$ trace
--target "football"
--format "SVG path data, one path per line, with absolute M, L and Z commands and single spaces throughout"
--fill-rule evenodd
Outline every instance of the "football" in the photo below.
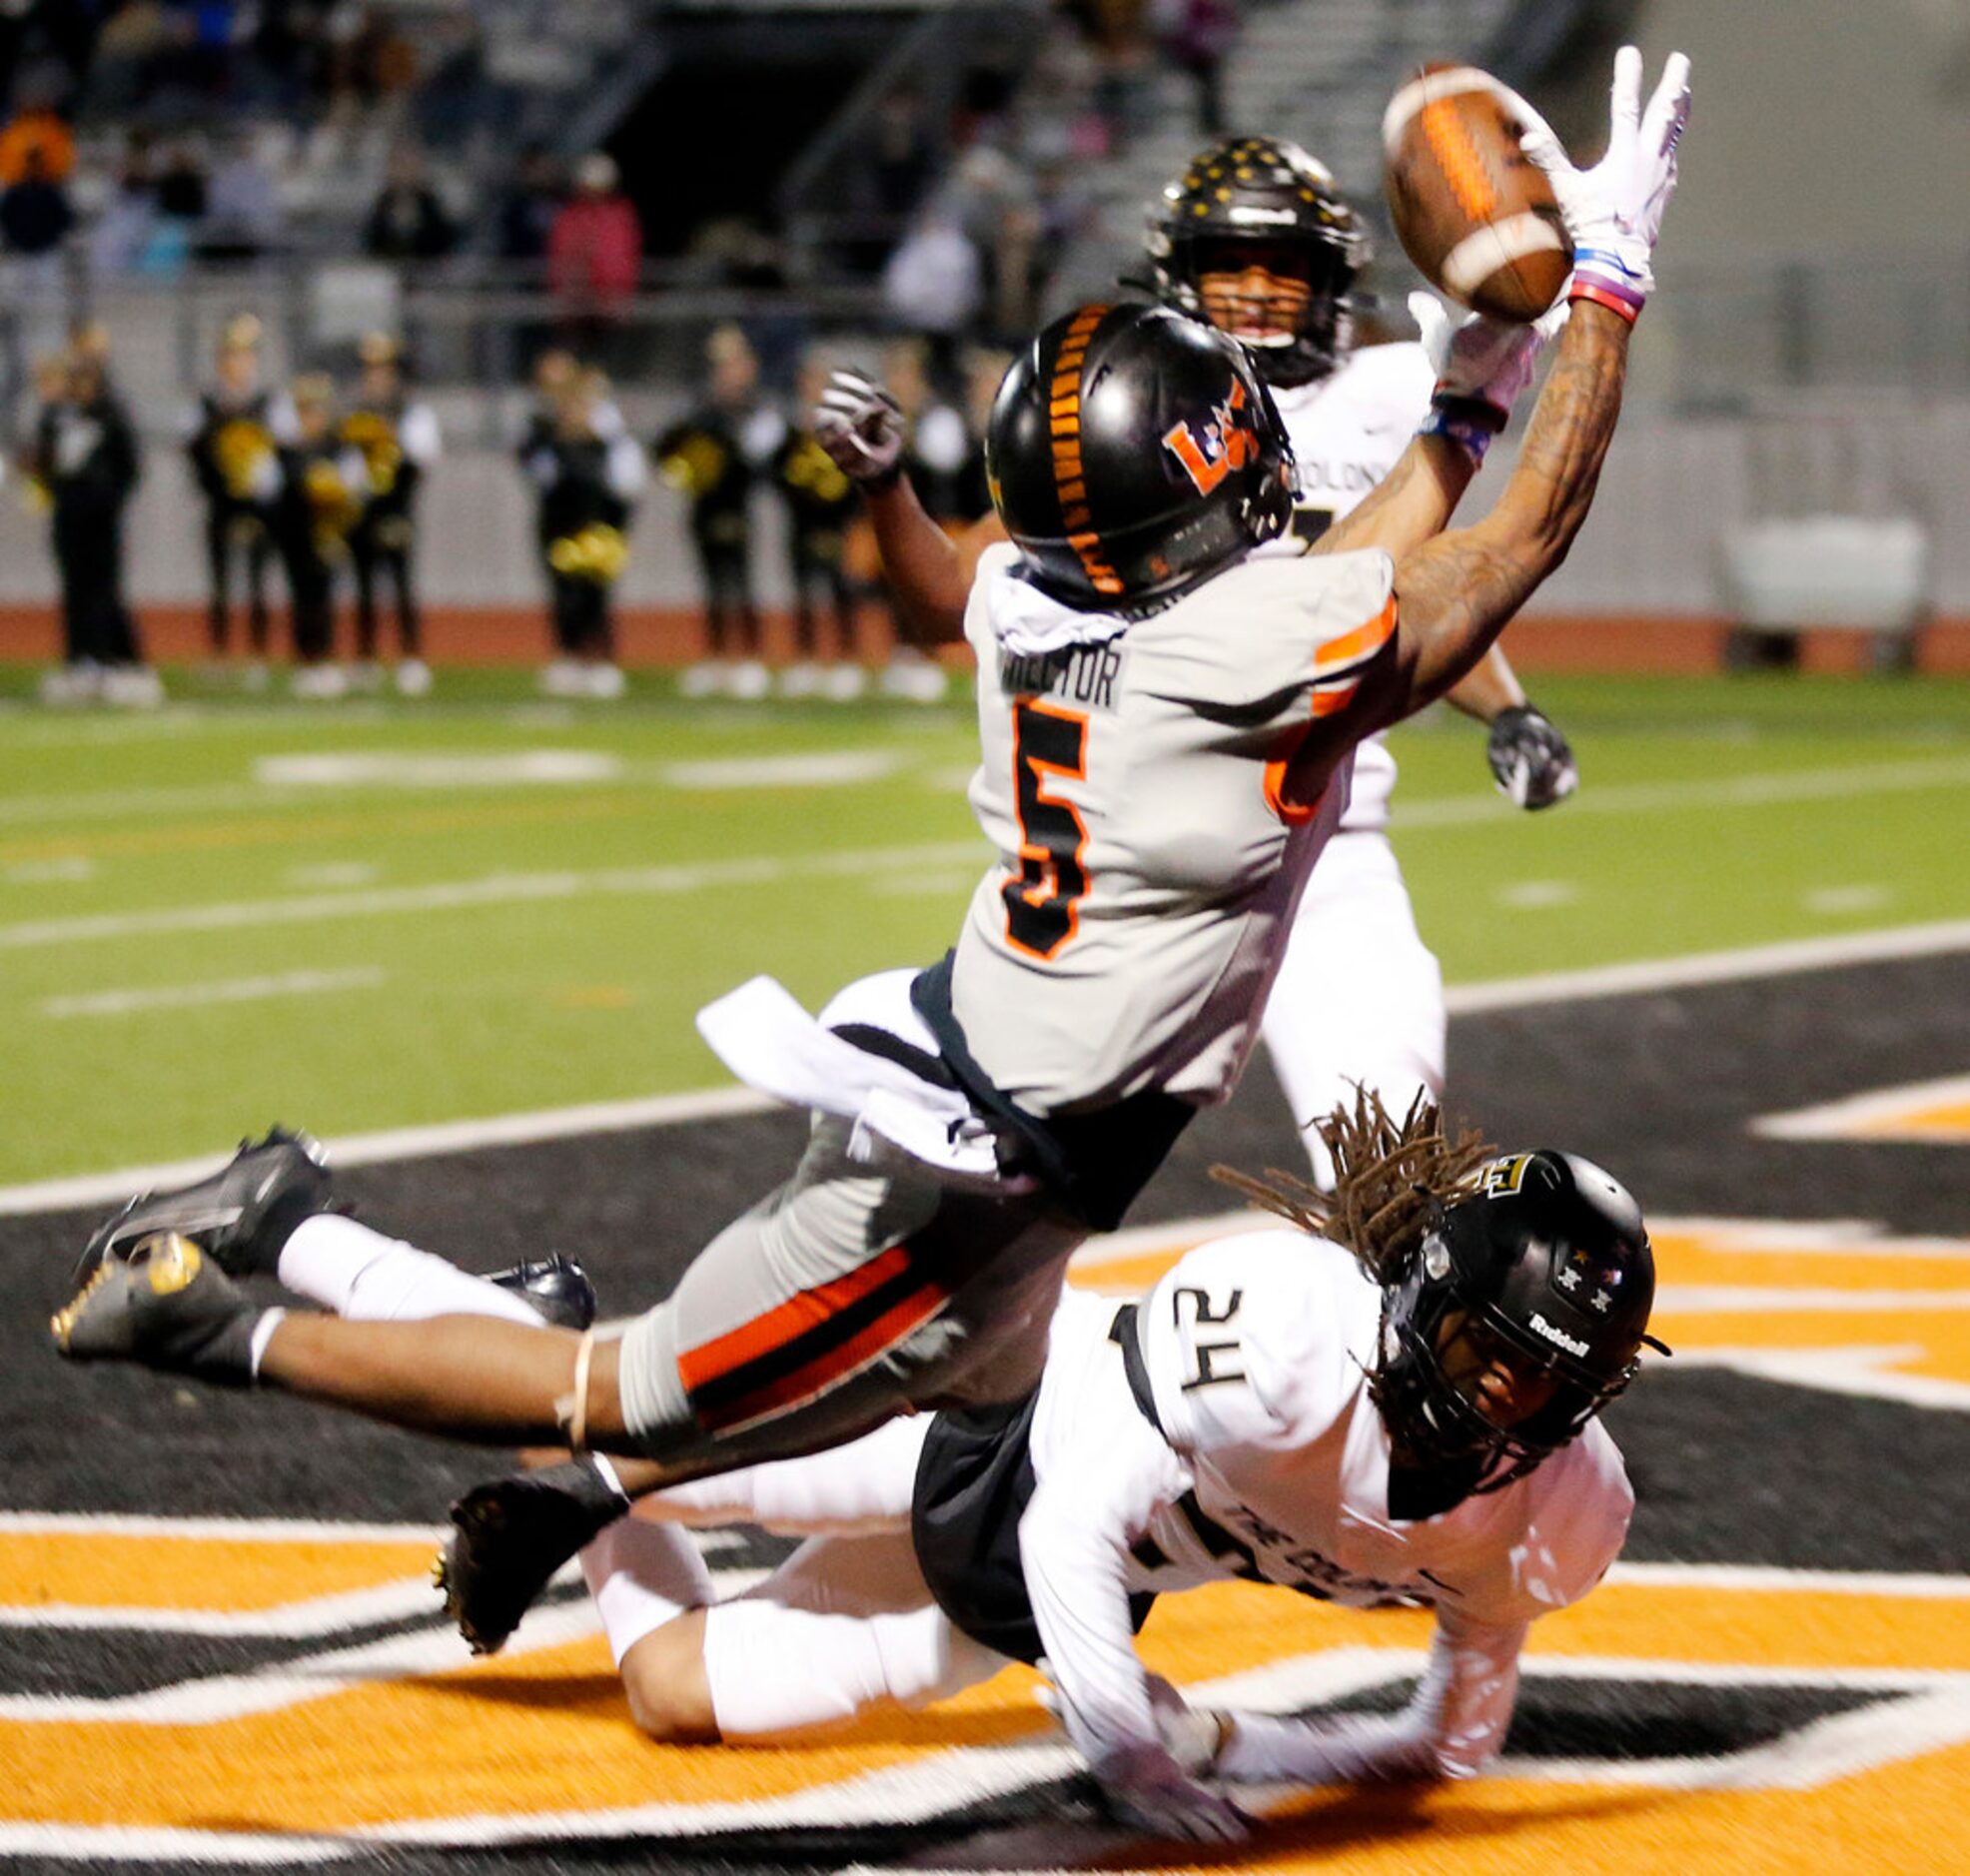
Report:
M 1537 319 L 1562 291 L 1571 269 L 1571 248 L 1549 184 L 1521 150 L 1508 90 L 1488 74 L 1467 65 L 1437 64 L 1424 67 L 1395 94 L 1383 122 L 1386 191 L 1394 226 L 1405 252 L 1436 289 L 1464 305 L 1501 320 L 1523 323 Z

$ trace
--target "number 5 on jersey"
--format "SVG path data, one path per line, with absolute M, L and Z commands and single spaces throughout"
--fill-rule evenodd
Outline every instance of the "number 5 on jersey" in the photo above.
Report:
M 1019 874 L 1007 880 L 1000 891 L 1007 910 L 1008 939 L 1015 948 L 1046 961 L 1055 957 L 1074 937 L 1078 923 L 1078 905 L 1090 885 L 1084 861 L 1087 828 L 1074 804 L 1047 791 L 1050 779 L 1085 780 L 1087 716 L 1028 698 L 1014 703 L 1014 778 L 1021 838 Z

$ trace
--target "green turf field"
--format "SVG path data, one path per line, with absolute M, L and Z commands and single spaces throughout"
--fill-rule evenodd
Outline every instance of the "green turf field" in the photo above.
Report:
M 0 667 L 0 1185 L 190 1155 L 281 1117 L 332 1135 L 704 1087 L 724 1077 L 689 1025 L 697 1004 L 761 969 L 812 1002 L 858 971 L 937 955 L 985 858 L 962 796 L 973 736 L 963 708 L 684 705 L 648 678 L 621 705 L 541 705 L 520 673 L 444 674 L 435 700 L 304 707 L 205 693 L 153 716 L 45 713 L 28 705 L 32 672 Z M 1575 738 L 1585 779 L 1575 802 L 1531 818 L 1491 793 L 1476 726 L 1445 715 L 1404 729 L 1396 834 L 1423 926 L 1455 983 L 1970 915 L 1970 684 L 1942 680 L 1555 679 L 1538 695 Z

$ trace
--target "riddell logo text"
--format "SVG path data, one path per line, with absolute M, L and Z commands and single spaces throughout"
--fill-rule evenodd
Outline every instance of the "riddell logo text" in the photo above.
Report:
M 1535 1332 L 1572 1355 L 1582 1358 L 1588 1354 L 1589 1345 L 1586 1341 L 1574 1338 L 1549 1323 L 1540 1313 L 1534 1312 L 1529 1320 L 1529 1325 Z

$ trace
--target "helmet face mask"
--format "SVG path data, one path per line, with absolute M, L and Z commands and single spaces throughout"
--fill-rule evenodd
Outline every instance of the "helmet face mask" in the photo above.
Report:
M 1182 175 L 1167 185 L 1151 215 L 1146 246 L 1156 270 L 1157 292 L 1173 306 L 1211 321 L 1252 347 L 1268 382 L 1284 389 L 1311 383 L 1333 371 L 1353 345 L 1350 297 L 1355 279 L 1370 257 L 1369 240 L 1327 170 L 1296 144 L 1271 138 L 1227 139 L 1198 154 Z M 1232 305 L 1226 285 L 1256 268 L 1306 292 L 1266 294 L 1255 319 L 1246 304 Z
M 1138 304 L 1086 307 L 1054 323 L 1018 357 L 1001 385 L 988 430 L 987 469 L 998 512 L 1034 584 L 1073 607 L 1134 616 L 1161 608 L 1286 528 L 1293 496 L 1292 454 L 1272 399 L 1243 348 L 1216 330 L 1166 307 Z
M 1493 1491 L 1525 1474 L 1577 1435 L 1632 1380 L 1653 1296 L 1652 1254 L 1634 1200 L 1600 1169 L 1570 1155 L 1543 1151 L 1492 1162 L 1479 1171 L 1478 1193 L 1445 1208 L 1386 1292 L 1380 1358 L 1370 1384 L 1400 1469 L 1433 1477 L 1435 1486 L 1409 1492 L 1429 1516 L 1471 1494 Z

